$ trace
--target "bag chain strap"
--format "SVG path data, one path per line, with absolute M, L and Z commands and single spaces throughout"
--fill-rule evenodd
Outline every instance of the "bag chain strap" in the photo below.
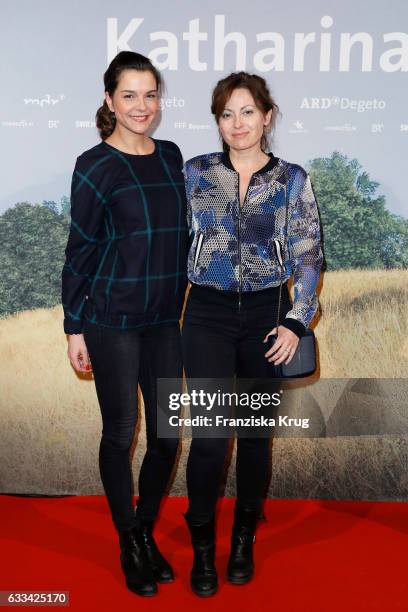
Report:
M 285 227 L 284 225 L 285 230 L 283 236 L 281 257 L 282 265 L 279 260 L 280 274 L 279 295 L 277 317 L 276 332 L 278 336 L 278 331 L 280 315 L 281 305 L 282 281 L 283 260 L 285 252 L 286 244 L 286 240 L 288 221 L 288 210 L 289 206 L 288 191 L 288 186 L 289 178 L 286 166 L 284 170 L 284 175 L 286 180 L 285 187 Z

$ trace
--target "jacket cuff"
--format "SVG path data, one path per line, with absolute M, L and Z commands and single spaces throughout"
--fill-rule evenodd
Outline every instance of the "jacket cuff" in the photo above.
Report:
M 285 327 L 297 335 L 298 338 L 301 338 L 306 332 L 306 327 L 298 320 L 291 317 L 286 317 L 284 321 L 284 322 L 280 324 Z
M 82 321 L 74 321 L 70 319 L 64 319 L 64 331 L 65 333 L 70 335 L 77 334 L 81 334 L 83 333 L 82 329 L 83 325 Z

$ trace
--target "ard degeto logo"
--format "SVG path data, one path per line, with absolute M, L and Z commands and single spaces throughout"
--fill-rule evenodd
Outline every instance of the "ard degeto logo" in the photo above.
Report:
M 361 113 L 373 110 L 383 110 L 386 108 L 386 104 L 385 100 L 373 98 L 374 99 L 354 99 L 347 97 L 331 96 L 333 97 L 305 97 L 301 100 L 300 107 L 301 110 L 327 110 L 335 108 L 335 109 L 356 111 L 356 112 Z

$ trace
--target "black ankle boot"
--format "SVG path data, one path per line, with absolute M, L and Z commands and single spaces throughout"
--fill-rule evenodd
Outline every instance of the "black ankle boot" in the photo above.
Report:
M 134 527 L 127 530 L 119 531 L 119 540 L 121 552 L 120 559 L 126 582 L 128 589 L 142 596 L 154 596 L 157 592 L 157 587 L 150 564 L 148 559 L 142 542 Z
M 154 522 L 153 520 L 148 521 L 143 519 L 137 519 L 136 529 L 140 536 L 144 548 L 152 569 L 155 580 L 160 583 L 170 583 L 174 581 L 174 573 L 171 566 L 161 553 L 157 546 L 152 534 Z
M 256 510 L 251 510 L 240 508 L 236 506 L 234 516 L 234 522 L 231 539 L 231 549 L 227 569 L 227 579 L 234 584 L 246 584 L 252 577 L 254 569 L 253 556 L 253 544 L 255 540 L 255 532 L 256 526 L 260 513 Z
M 190 520 L 187 514 L 184 516 L 190 531 L 191 538 L 194 554 L 194 560 L 190 578 L 190 582 L 192 590 L 196 595 L 203 597 L 211 596 L 217 592 L 218 586 L 217 572 L 215 566 L 215 524 L 214 517 L 211 521 L 204 523 L 195 523 Z

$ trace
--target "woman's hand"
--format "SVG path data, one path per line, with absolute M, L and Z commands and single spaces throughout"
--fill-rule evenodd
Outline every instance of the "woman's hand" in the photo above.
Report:
M 292 359 L 299 342 L 298 336 L 294 332 L 281 325 L 278 328 L 278 336 L 275 342 L 265 355 L 269 362 L 273 362 L 275 366 L 284 362 L 286 366 Z M 263 342 L 265 343 L 270 335 L 276 335 L 276 327 L 265 336 Z
M 68 349 L 67 354 L 73 368 L 78 372 L 90 372 L 92 368 L 89 357 L 83 334 L 73 334 L 68 336 Z

